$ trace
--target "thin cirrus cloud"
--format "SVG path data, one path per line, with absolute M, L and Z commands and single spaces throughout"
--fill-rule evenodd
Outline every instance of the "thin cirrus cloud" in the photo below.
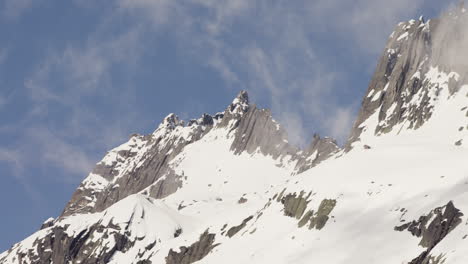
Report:
M 311 128 L 297 123 L 308 124 L 343 142 L 347 136 L 360 99 L 358 95 L 346 101 L 335 99 L 342 94 L 350 95 L 352 89 L 358 89 L 345 83 L 353 78 L 349 74 L 349 68 L 356 65 L 339 65 L 328 63 L 330 54 L 323 53 L 324 38 L 348 43 L 346 49 L 353 63 L 359 63 L 365 73 L 369 74 L 375 62 L 369 58 L 375 58 L 382 48 L 388 35 L 397 22 L 415 16 L 426 5 L 432 5 L 431 1 L 418 0 L 409 2 L 405 0 L 389 1 L 382 0 L 334 1 L 325 0 L 292 2 L 288 1 L 248 1 L 244 0 L 228 1 L 198 0 L 180 1 L 121 0 L 118 4 L 121 13 L 140 17 L 152 24 L 157 31 L 167 25 L 182 34 L 176 34 L 183 46 L 191 46 L 190 50 L 197 50 L 201 61 L 214 68 L 228 82 L 234 86 L 248 89 L 257 97 L 267 95 L 274 113 L 286 127 L 294 142 L 306 140 Z M 194 8 L 201 9 L 201 14 L 192 12 Z
M 32 103 L 26 116 L 17 126 L 25 126 L 20 132 L 19 148 L 28 150 L 20 153 L 23 162 L 32 161 L 36 157 L 40 157 L 40 163 L 44 166 L 51 166 L 61 169 L 67 175 L 71 175 L 71 180 L 85 176 L 92 168 L 95 161 L 105 151 L 121 142 L 127 135 L 128 127 L 140 117 L 132 109 L 132 96 L 130 88 L 121 87 L 117 90 L 114 89 L 113 72 L 114 65 L 124 65 L 129 72 L 134 67 L 139 57 L 137 41 L 142 40 L 137 29 L 132 29 L 119 35 L 104 39 L 100 38 L 99 34 L 93 35 L 82 45 L 68 45 L 61 51 L 50 52 L 25 80 L 24 85 L 29 99 Z M 99 109 L 105 107 L 117 106 L 118 115 L 108 116 L 99 113 Z M 87 102 L 87 98 L 95 98 L 99 103 L 98 107 Z
M 0 48 L 0 66 L 5 63 L 6 60 L 8 56 L 8 49 L 6 48 Z
M 24 137 L 37 143 L 40 150 L 49 150 L 50 146 L 56 146 L 58 154 L 44 155 L 43 159 L 66 171 L 82 177 L 84 172 L 89 171 L 95 153 L 114 145 L 122 139 L 134 120 L 142 117 L 132 108 L 132 97 L 134 93 L 131 87 L 120 87 L 119 92 L 115 94 L 115 67 L 125 65 L 125 72 L 130 75 L 146 66 L 139 64 L 146 51 L 157 46 L 157 38 L 147 37 L 164 32 L 177 43 L 180 59 L 185 57 L 216 70 L 231 89 L 248 89 L 254 97 L 270 106 L 276 119 L 285 126 L 293 143 L 306 144 L 315 129 L 344 142 L 361 98 L 356 91 L 365 88 L 351 86 L 352 77 L 350 69 L 359 65 L 367 75 L 375 59 L 396 22 L 415 15 L 429 1 L 417 0 L 410 3 L 404 0 L 390 1 L 379 0 L 339 1 L 255 1 L 239 0 L 231 1 L 197 0 L 178 1 L 162 0 L 119 0 L 105 7 L 111 10 L 97 23 L 96 30 L 79 43 L 70 43 L 63 49 L 48 53 L 46 57 L 25 80 L 24 84 L 33 103 L 25 122 L 32 121 L 30 132 L 36 129 L 42 133 L 35 135 L 24 133 Z M 119 115 L 103 117 L 81 100 L 89 96 L 106 99 L 118 105 Z M 345 42 L 344 51 L 351 55 L 342 63 L 332 62 L 336 58 L 326 46 L 336 49 L 337 42 Z M 64 122 L 47 126 L 40 123 L 55 109 L 63 109 Z M 22 0 L 24 5 L 17 4 L 17 15 L 30 6 L 28 1 Z M 93 3 L 80 0 L 80 7 L 92 8 Z M 74 143 L 78 137 L 89 143 L 82 146 Z M 72 152 L 73 159 L 66 160 L 61 153 Z M 129 22 L 122 28 L 122 18 Z
M 4 48 L 0 48 L 0 72 L 8 57 L 8 49 Z M 7 104 L 7 101 L 8 93 L 5 92 L 1 93 L 0 91 L 0 109 Z M 4 81 L 2 77 L 0 75 L 0 84 L 1 86 L 3 81 Z
M 33 7 L 36 2 L 40 1 L 32 0 L 4 0 L 3 2 L 2 9 L 1 13 L 4 18 L 11 19 L 15 19 L 21 16 L 24 12 Z

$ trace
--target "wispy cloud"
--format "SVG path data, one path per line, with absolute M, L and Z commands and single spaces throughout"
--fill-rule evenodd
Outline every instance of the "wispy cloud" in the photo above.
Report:
M 307 1 L 306 8 L 310 15 L 308 22 L 312 26 L 312 30 L 318 31 L 325 30 L 330 30 L 344 36 L 348 39 L 354 41 L 348 44 L 358 48 L 360 53 L 379 53 L 392 28 L 400 21 L 418 15 L 416 12 L 426 3 L 431 1 L 419 0 L 412 1 L 400 0 L 391 1 L 381 0 L 371 0 L 341 1 L 335 0 L 329 1 L 325 0 Z
M 7 48 L 0 48 L 0 70 L 6 61 L 8 57 L 9 53 Z M 7 102 L 7 94 L 1 93 L 0 94 L 0 110 Z M 0 85 L 2 85 L 3 79 L 0 75 Z
M 9 55 L 8 50 L 7 48 L 0 48 L 0 65 L 4 64 L 8 56 Z
M 140 46 L 142 38 L 137 26 L 112 35 L 104 37 L 105 32 L 98 31 L 83 44 L 68 45 L 63 51 L 57 50 L 49 53 L 24 82 L 31 104 L 29 113 L 20 123 L 24 126 L 21 137 L 21 148 L 27 150 L 20 153 L 24 160 L 29 160 L 32 155 L 40 159 L 35 160 L 44 166 L 51 166 L 61 169 L 68 180 L 80 179 L 88 174 L 96 160 L 96 155 L 120 143 L 128 136 L 127 131 L 139 117 L 132 109 L 132 98 L 131 87 L 115 83 L 113 77 L 117 68 L 131 73 L 142 55 Z M 109 116 L 98 110 L 104 110 L 106 106 L 112 107 L 121 114 Z M 88 102 L 89 98 L 101 102 L 97 107 Z M 52 116 L 60 118 L 55 121 Z
M 342 1 L 334 0 L 301 1 L 297 2 L 260 0 L 256 1 L 240 0 L 231 1 L 201 0 L 173 1 L 169 0 L 118 0 L 108 7 L 109 12 L 96 27 L 96 32 L 88 36 L 85 42 L 68 44 L 63 50 L 51 51 L 24 83 L 33 105 L 25 123 L 32 122 L 24 136 L 44 153 L 42 160 L 73 174 L 84 176 L 93 162 L 92 154 L 97 150 L 107 149 L 121 141 L 128 129 L 137 117 L 132 108 L 132 88 L 115 84 L 116 69 L 122 66 L 128 75 L 137 70 L 140 59 L 144 57 L 144 52 L 157 46 L 157 35 L 162 32 L 175 41 L 181 58 L 188 57 L 217 71 L 227 84 L 236 89 L 248 89 L 256 99 L 267 98 L 274 115 L 286 128 L 293 143 L 304 144 L 311 136 L 311 129 L 322 131 L 343 141 L 347 136 L 359 98 L 340 100 L 335 96 L 353 88 L 348 83 L 347 67 L 354 67 L 328 61 L 329 55 L 323 52 L 329 41 L 348 41 L 343 52 L 353 53 L 358 58 L 378 53 L 395 22 L 415 14 L 423 4 L 424 0 L 417 0 L 410 3 L 404 0 L 391 1 L 375 0 Z M 88 97 L 97 98 L 113 107 L 118 104 L 119 116 L 104 116 L 86 104 Z M 61 125 L 49 124 L 46 128 L 42 123 L 54 111 L 61 111 L 63 118 Z M 22 0 L 16 4 L 16 11 L 8 11 L 16 16 L 31 6 L 31 1 Z M 86 0 L 74 0 L 78 7 L 90 8 L 96 3 Z M 364 60 L 360 65 L 366 72 L 374 62 Z M 10 5 L 13 10 L 13 1 L 7 0 L 4 5 Z M 329 32 L 335 32 L 332 40 L 325 38 L 330 36 Z M 123 18 L 126 24 L 121 28 Z
M 19 171 L 23 169 L 19 153 L 16 151 L 10 149 L 4 148 L 0 148 L 0 161 L 2 161 L 8 163 L 17 171 Z
M 51 165 L 64 170 L 69 177 L 74 177 L 74 175 L 79 175 L 83 177 L 89 173 L 95 163 L 81 147 L 72 144 L 63 139 L 58 133 L 56 134 L 44 127 L 35 127 L 30 129 L 26 132 L 29 140 L 29 144 L 33 145 L 40 150 L 42 154 L 41 158 L 41 162 L 45 162 L 49 166 Z
M 4 0 L 3 2 L 2 11 L 2 16 L 8 19 L 13 19 L 17 18 L 21 15 L 27 10 L 33 7 L 34 4 L 40 1 L 41 0 Z
M 398 21 L 417 15 L 422 6 L 432 1 L 417 0 L 409 3 L 405 0 L 388 1 L 382 0 L 365 0 L 351 1 L 325 0 L 292 2 L 278 1 L 248 1 L 244 0 L 228 1 L 200 0 L 178 1 L 156 0 L 139 0 L 135 1 L 121 0 L 119 4 L 119 11 L 124 14 L 138 17 L 154 25 L 154 31 L 169 26 L 177 35 L 184 50 L 189 50 L 204 63 L 214 68 L 233 87 L 249 89 L 256 96 L 269 96 L 273 112 L 287 128 L 292 138 L 304 139 L 311 126 L 343 141 L 352 122 L 352 118 L 359 99 L 345 101 L 335 98 L 337 94 L 343 94 L 345 90 L 355 88 L 345 84 L 350 78 L 347 67 L 361 66 L 365 72 L 370 72 L 375 61 L 362 58 L 373 58 L 379 53 L 392 29 Z M 356 65 L 333 64 L 327 61 L 329 55 L 323 52 L 325 41 L 340 41 L 349 43 L 342 52 L 354 53 Z M 330 36 L 329 32 L 335 32 L 331 40 L 323 39 Z
M 0 95 L 0 110 L 7 102 L 6 98 L 4 98 L 4 97 Z
M 43 205 L 43 199 L 40 193 L 38 193 L 32 185 L 24 175 L 24 171 L 25 169 L 24 165 L 25 161 L 22 154 L 17 150 L 10 149 L 2 147 L 0 147 L 0 163 L 6 163 L 11 169 L 12 174 L 18 182 L 23 188 L 25 192 L 31 199 L 35 204 L 39 205 Z
M 442 15 L 447 18 L 442 20 L 437 26 L 433 35 L 433 46 L 431 62 L 435 65 L 444 68 L 444 70 L 448 72 L 453 71 L 457 72 L 463 77 L 468 71 L 468 62 L 466 59 L 468 55 L 467 46 L 468 48 L 468 17 L 466 15 L 460 15 L 461 9 L 451 5 L 448 10 Z M 463 83 L 467 83 L 468 80 L 459 80 Z

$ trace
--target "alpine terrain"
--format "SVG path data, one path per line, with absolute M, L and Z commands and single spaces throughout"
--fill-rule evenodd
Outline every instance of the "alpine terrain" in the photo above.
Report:
M 468 12 L 461 6 L 443 14 L 439 18 L 426 21 L 423 17 L 397 25 L 390 37 L 370 83 L 348 141 L 341 147 L 331 138 L 314 135 L 309 147 L 300 150 L 288 142 L 286 133 L 268 110 L 259 108 L 249 100 L 248 93 L 243 90 L 223 112 L 185 121 L 172 114 L 168 115 L 153 133 L 148 135 L 132 135 L 127 142 L 109 151 L 77 189 L 59 217 L 47 220 L 38 231 L 0 255 L 0 264 L 27 263 L 89 263 L 179 264 L 200 263 L 295 263 L 468 264 Z

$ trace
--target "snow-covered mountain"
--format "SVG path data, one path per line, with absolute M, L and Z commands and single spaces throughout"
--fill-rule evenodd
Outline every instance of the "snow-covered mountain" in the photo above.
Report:
M 38 231 L 0 255 L 0 263 L 133 263 L 137 264 L 242 263 L 403 263 L 421 264 L 468 263 L 468 106 L 468 14 L 462 6 L 427 22 L 422 18 L 399 24 L 389 39 L 371 82 L 349 140 L 341 150 L 333 140 L 315 135 L 308 149 L 300 150 L 288 143 L 286 133 L 266 109 L 260 109 L 251 103 L 243 90 L 223 112 L 184 122 L 171 113 L 151 135 L 134 135 L 125 143 L 109 152 L 81 184 L 60 216 L 46 221 Z

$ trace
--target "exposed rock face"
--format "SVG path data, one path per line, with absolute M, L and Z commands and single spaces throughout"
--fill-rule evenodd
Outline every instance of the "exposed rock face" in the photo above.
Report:
M 406 23 L 400 23 L 390 37 L 361 105 L 360 111 L 345 149 L 350 150 L 352 143 L 359 140 L 362 133 L 366 131 L 371 134 L 387 133 L 393 130 L 396 125 L 403 125 L 410 129 L 417 129 L 431 117 L 434 105 L 441 95 L 441 89 L 446 88 L 452 93 L 456 93 L 462 85 L 468 82 L 467 62 L 462 58 L 466 53 L 465 49 L 468 44 L 467 32 L 468 15 L 464 9 L 457 9 L 443 15 L 439 18 L 426 21 L 421 17 L 418 21 L 412 20 Z M 375 121 L 376 125 L 367 126 L 364 122 L 376 113 Z
M 290 194 L 288 194 L 282 198 L 281 197 L 281 202 L 284 206 L 284 214 L 287 216 L 292 217 L 298 219 L 300 219 L 305 211 L 309 202 L 311 202 L 307 199 L 309 199 L 312 193 L 310 192 L 306 197 L 304 192 L 302 191 L 298 196 L 296 193 Z
M 40 229 L 42 230 L 43 229 L 50 227 L 54 225 L 54 220 L 56 219 L 50 218 L 48 219 L 42 224 Z
M 249 221 L 253 219 L 253 216 L 250 216 L 245 219 L 244 219 L 240 225 L 232 227 L 227 231 L 226 235 L 231 238 L 232 237 L 235 235 L 246 226 Z
M 320 204 L 318 209 L 316 213 L 314 210 L 309 210 L 302 218 L 298 223 L 298 227 L 300 228 L 306 225 L 307 224 L 309 224 L 309 229 L 314 229 L 321 230 L 326 224 L 330 218 L 330 214 L 333 210 L 336 205 L 336 200 L 330 199 L 324 199 Z
M 321 162 L 329 158 L 340 151 L 340 149 L 337 144 L 337 143 L 334 139 L 326 137 L 322 139 L 318 134 L 314 134 L 313 139 L 311 143 L 307 149 L 306 149 L 304 154 L 305 158 L 300 159 L 296 165 L 296 169 L 299 174 L 317 165 Z
M 331 212 L 332 212 L 336 205 L 336 200 L 330 199 L 324 199 L 319 206 L 319 207 L 316 213 L 311 216 L 310 221 L 309 229 L 313 229 L 314 228 L 318 230 L 321 230 L 326 224 L 330 217 L 329 216 Z
M 171 249 L 166 259 L 166 264 L 189 264 L 193 263 L 202 259 L 209 254 L 211 250 L 215 248 L 219 244 L 214 244 L 215 238 L 215 234 L 211 234 L 206 231 L 200 236 L 200 240 L 188 247 L 180 247 L 179 252 L 174 251 Z
M 146 261 L 151 254 L 151 250 L 157 243 L 174 237 L 173 231 L 180 234 L 181 230 L 177 222 L 164 214 L 164 208 L 155 200 L 142 195 L 128 197 L 119 204 L 111 207 L 103 212 L 92 215 L 75 216 L 75 218 L 58 220 L 54 225 L 43 229 L 30 238 L 31 248 L 25 248 L 17 244 L 11 249 L 12 255 L 7 255 L 4 259 L 0 259 L 0 263 L 12 263 L 16 258 L 22 263 L 42 264 L 47 263 L 74 263 L 107 264 L 117 254 L 128 254 L 128 250 L 137 244 L 141 246 L 137 254 L 132 259 L 136 261 Z M 157 222 L 159 226 L 153 224 Z
M 182 184 L 180 179 L 183 175 L 176 175 L 169 165 L 169 161 L 179 154 L 185 146 L 198 140 L 213 127 L 213 118 L 208 118 L 205 114 L 201 119 L 191 122 L 191 126 L 185 126 L 183 121 L 179 120 L 176 115 L 172 114 L 165 118 L 163 122 L 153 134 L 145 136 L 134 136 L 126 143 L 108 153 L 104 159 L 98 164 L 90 175 L 80 186 L 63 212 L 63 217 L 75 213 L 91 213 L 101 211 L 118 201 L 130 195 L 144 190 L 154 198 L 162 198 L 176 191 Z
M 432 257 L 430 254 L 432 249 L 450 233 L 454 229 L 462 222 L 461 217 L 464 215 L 458 210 L 451 201 L 446 206 L 436 208 L 428 214 L 420 217 L 417 221 L 415 220 L 411 222 L 395 227 L 395 231 L 402 231 L 407 230 L 414 236 L 422 238 L 419 245 L 428 249 L 409 263 L 412 264 L 422 264 L 429 263 L 429 261 Z
M 104 226 L 96 225 L 79 233 L 75 236 L 71 236 L 66 233 L 66 228 L 62 227 L 54 227 L 48 235 L 42 239 L 34 241 L 34 246 L 38 252 L 30 251 L 23 253 L 26 255 L 19 254 L 20 259 L 26 257 L 34 263 L 40 264 L 47 263 L 88 263 L 103 264 L 108 262 L 116 252 L 124 252 L 133 246 L 133 242 L 129 241 L 127 236 L 113 231 L 114 228 L 119 229 L 115 226 Z M 95 233 L 102 233 L 103 231 L 107 236 L 111 236 L 116 240 L 114 245 L 107 247 L 102 245 L 102 240 L 97 240 L 90 243 Z
M 299 151 L 299 149 L 292 147 L 288 142 L 286 132 L 272 119 L 271 112 L 265 109 L 258 109 L 254 106 L 251 106 L 239 123 L 235 133 L 235 139 L 231 147 L 231 148 L 237 155 L 243 152 L 252 153 L 258 150 L 265 155 L 270 155 L 275 159 L 281 156 L 288 156 L 295 157 Z
M 330 217 L 330 213 L 332 212 L 336 205 L 336 200 L 332 199 L 326 199 L 322 200 L 316 212 L 314 210 L 310 210 L 306 211 L 311 200 L 309 200 L 313 192 L 309 192 L 306 197 L 304 191 L 301 191 L 299 195 L 295 193 L 291 193 L 283 196 L 284 190 L 279 196 L 275 197 L 278 202 L 280 201 L 284 206 L 284 212 L 285 216 L 289 216 L 298 220 L 298 227 L 301 228 L 309 223 L 309 229 L 314 229 L 321 230 L 326 224 Z

